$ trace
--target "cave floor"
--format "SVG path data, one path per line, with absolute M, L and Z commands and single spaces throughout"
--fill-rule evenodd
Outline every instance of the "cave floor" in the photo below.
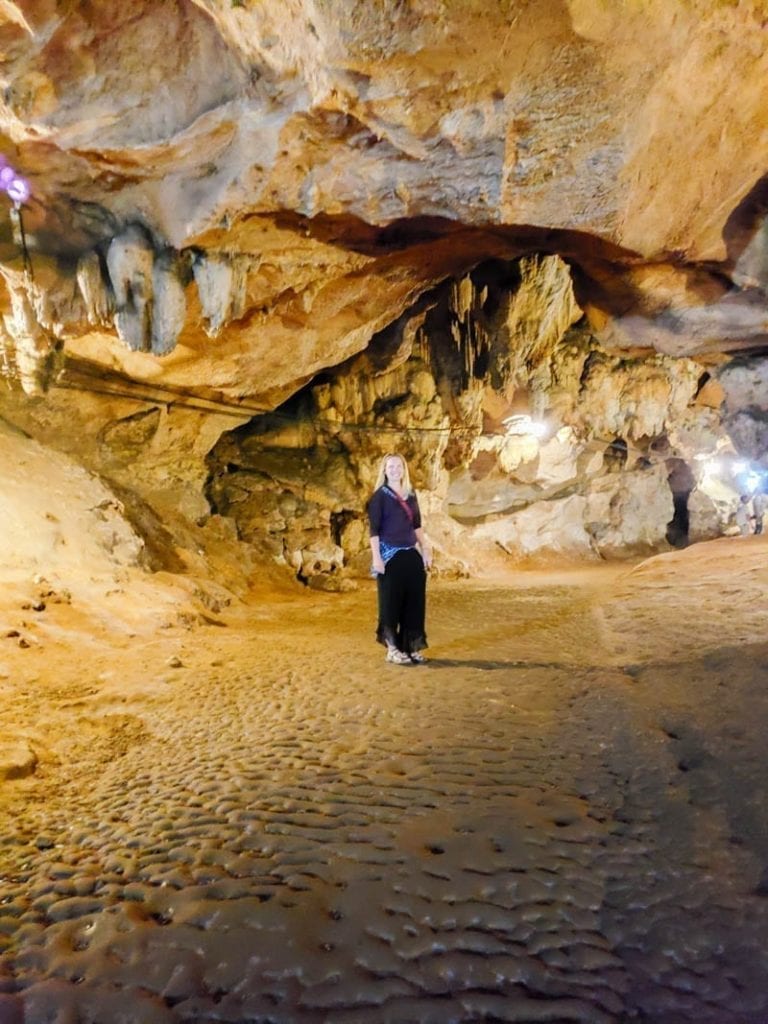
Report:
M 0 786 L 0 1023 L 131 1022 L 353 1022 L 547 1021 L 745 1024 L 768 1021 L 768 815 L 765 732 L 768 722 L 767 541 L 751 538 L 699 546 L 626 569 L 521 574 L 504 582 L 434 582 L 428 612 L 432 660 L 427 666 L 387 666 L 372 639 L 374 590 L 366 583 L 355 594 L 278 594 L 222 616 L 226 625 L 178 626 L 130 635 L 96 620 L 89 634 L 75 630 L 67 604 L 40 611 L 29 648 L 1 647 L 4 738 L 23 738 L 38 752 L 37 770 Z

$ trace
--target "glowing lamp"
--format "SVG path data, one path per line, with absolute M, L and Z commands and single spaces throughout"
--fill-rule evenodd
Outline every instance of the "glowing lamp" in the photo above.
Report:
M 761 481 L 761 475 L 753 470 L 747 474 L 745 481 L 747 489 L 751 492 L 756 490 Z
M 28 182 L 24 179 L 15 175 L 6 187 L 6 191 L 10 199 L 17 204 L 25 203 L 29 199 L 31 192 Z
M 548 429 L 546 424 L 532 420 L 529 415 L 520 414 L 507 417 L 503 422 L 508 436 L 532 436 L 538 438 L 543 438 L 546 434 Z

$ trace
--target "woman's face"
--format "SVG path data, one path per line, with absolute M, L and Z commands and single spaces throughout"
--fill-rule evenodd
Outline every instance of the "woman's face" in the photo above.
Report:
M 390 456 L 385 462 L 385 473 L 388 480 L 393 483 L 398 484 L 402 481 L 404 473 L 404 467 L 401 459 L 397 456 Z

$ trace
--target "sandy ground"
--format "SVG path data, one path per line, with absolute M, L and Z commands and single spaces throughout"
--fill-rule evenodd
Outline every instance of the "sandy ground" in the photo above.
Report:
M 373 641 L 374 590 L 370 584 L 349 595 L 270 589 L 201 620 L 168 581 L 130 578 L 97 604 L 63 595 L 43 582 L 17 582 L 4 588 L 0 636 L 3 741 L 0 773 L 0 1023 L 62 1022 L 549 1021 L 751 1024 L 768 1021 L 768 807 L 766 785 L 768 541 L 722 540 L 627 567 L 516 576 L 491 582 L 432 583 L 429 666 L 390 667 Z

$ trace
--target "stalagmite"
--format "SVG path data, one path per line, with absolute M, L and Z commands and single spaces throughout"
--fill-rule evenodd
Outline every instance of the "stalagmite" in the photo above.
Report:
M 5 329 L 13 342 L 13 359 L 20 384 L 28 395 L 37 395 L 45 393 L 55 377 L 60 364 L 61 343 L 41 325 L 37 317 L 31 300 L 24 286 L 18 283 L 12 284 L 6 277 L 11 301 L 11 314 L 4 317 Z M 4 361 L 10 365 L 10 355 L 7 344 L 4 348 Z
M 0 318 L 0 374 L 8 382 L 18 378 L 18 371 L 16 366 L 15 349 L 15 343 L 7 330 L 3 319 Z

